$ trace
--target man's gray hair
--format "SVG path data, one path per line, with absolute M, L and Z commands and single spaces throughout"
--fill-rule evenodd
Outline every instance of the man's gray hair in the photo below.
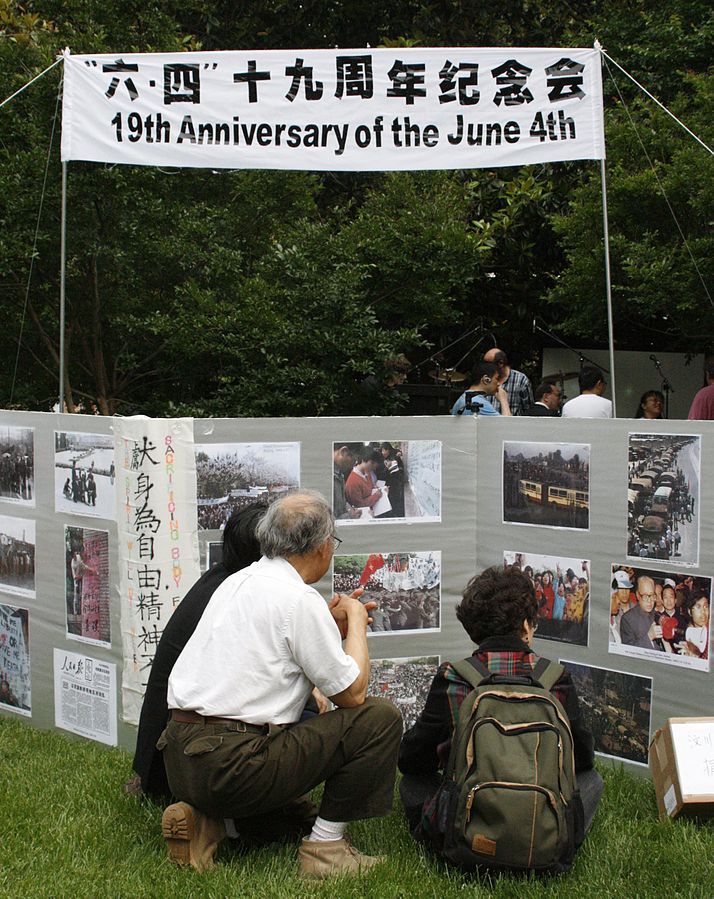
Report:
M 320 493 L 310 490 L 302 490 L 287 495 L 270 505 L 265 515 L 257 527 L 256 534 L 263 554 L 269 558 L 283 558 L 293 555 L 307 555 L 322 546 L 334 533 L 334 518 L 328 503 Z

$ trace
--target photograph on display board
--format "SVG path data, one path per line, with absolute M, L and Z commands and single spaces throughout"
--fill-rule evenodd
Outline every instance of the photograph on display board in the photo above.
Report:
M 231 514 L 243 507 L 259 501 L 268 503 L 300 488 L 300 444 L 296 442 L 278 442 L 274 443 L 240 443 L 196 444 L 195 449 L 197 488 L 198 530 L 222 530 Z
M 518 442 L 503 441 L 503 522 L 508 523 L 589 530 L 590 464 L 590 446 L 586 444 Z
M 28 610 L 0 603 L 0 709 L 26 716 L 31 716 L 31 682 L 29 636 L 29 615 Z
M 35 598 L 35 538 L 36 528 L 34 520 L 0 515 L 0 590 L 31 598 Z
M 628 434 L 628 514 L 627 557 L 663 561 L 676 565 L 697 566 L 699 558 L 699 501 L 701 437 L 694 435 L 654 434 Z
M 338 525 L 407 522 L 439 522 L 441 518 L 441 467 L 442 449 L 441 442 L 436 440 L 377 440 L 360 442 L 350 441 L 334 441 L 333 446 L 333 510 Z
M 585 726 L 593 734 L 596 752 L 603 755 L 644 765 L 648 764 L 648 757 L 652 696 L 652 678 L 635 675 L 624 672 L 586 665 L 561 659 L 560 662 L 570 673 L 578 695 Z
M 65 526 L 66 627 L 68 638 L 90 643 L 107 645 L 111 644 L 110 629 L 109 586 L 109 533 L 105 531 L 69 526 Z M 147 619 L 151 617 L 152 594 L 150 590 L 138 591 L 137 602 L 140 608 L 145 604 Z
M 441 597 L 441 552 L 379 553 L 353 555 L 336 555 L 333 560 L 333 593 L 349 594 L 359 588 L 363 588 L 362 603 L 375 602 L 376 606 L 370 613 L 373 622 L 368 625 L 368 634 L 381 634 L 438 631 L 440 627 Z
M 400 710 L 403 718 L 405 731 L 413 726 L 424 707 L 429 688 L 440 663 L 439 656 L 386 659 L 372 659 L 371 664 L 368 691 L 369 696 L 379 697 L 389 700 Z
M 35 503 L 34 480 L 34 429 L 21 427 L 4 426 L 0 428 L 0 501 L 33 507 Z
M 524 572 L 533 584 L 538 604 L 538 621 L 537 638 L 555 640 L 584 646 L 588 645 L 590 573 L 590 561 L 543 554 L 510 551 L 504 551 L 504 566 L 515 566 Z
M 613 563 L 611 587 L 609 641 L 609 652 L 621 655 L 640 658 L 709 672 L 711 578 Z
M 115 496 L 115 477 L 114 438 L 110 435 L 55 431 L 55 512 L 66 513 L 114 520 L 116 507 Z

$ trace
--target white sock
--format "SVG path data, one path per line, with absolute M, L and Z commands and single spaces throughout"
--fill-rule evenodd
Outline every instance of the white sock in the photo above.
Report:
M 308 839 L 312 841 L 328 841 L 339 840 L 343 838 L 347 826 L 346 822 L 335 822 L 329 821 L 317 816 L 310 835 Z
M 225 818 L 224 823 L 227 837 L 233 839 L 239 839 L 239 834 L 235 826 L 234 819 L 230 818 Z

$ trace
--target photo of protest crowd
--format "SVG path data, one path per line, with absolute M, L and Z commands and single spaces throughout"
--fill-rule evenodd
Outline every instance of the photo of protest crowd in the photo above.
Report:
M 590 446 L 581 444 L 526 443 L 504 441 L 503 447 L 503 522 L 589 530 Z
M 400 633 L 432 631 L 440 630 L 440 610 L 441 552 L 415 552 L 411 553 L 375 553 L 367 555 L 346 555 L 334 557 L 333 592 L 348 594 L 361 587 L 365 590 L 361 597 L 363 602 L 374 601 L 377 605 L 370 613 L 373 622 L 368 626 L 368 633 Z
M 612 573 L 609 639 L 609 651 L 622 655 L 647 658 L 651 660 L 709 671 L 709 661 L 711 578 L 695 576 L 652 569 L 612 564 Z
M 333 510 L 338 524 L 359 524 L 388 521 L 439 521 L 441 513 L 441 443 L 437 441 L 414 441 L 385 440 L 360 442 L 348 441 L 333 442 Z
M 585 724 L 595 737 L 595 752 L 612 757 L 646 765 L 648 761 L 652 692 L 652 678 L 572 662 L 560 659 L 570 673 L 580 698 L 580 704 Z
M 261 500 L 268 503 L 300 487 L 300 445 L 296 442 L 280 443 L 254 443 L 200 444 L 195 447 L 198 519 L 198 530 L 222 530 L 231 514 L 241 508 Z
M 111 641 L 110 631 L 109 584 L 109 534 L 105 531 L 65 526 L 65 584 L 67 637 L 81 641 L 109 645 Z M 137 596 L 139 608 L 145 607 L 147 619 L 151 617 L 151 604 L 150 591 L 144 592 L 140 589 Z
M 388 699 L 399 709 L 403 718 L 405 731 L 414 725 L 424 706 L 429 688 L 440 662 L 438 655 L 428 657 L 389 659 L 376 659 L 371 661 L 368 695 Z
M 115 476 L 114 441 L 112 436 L 88 433 L 59 432 L 55 431 L 55 512 L 110 519 L 115 519 Z
M 504 550 L 504 567 L 515 566 L 524 572 L 533 584 L 538 604 L 538 623 L 537 638 L 552 640 L 587 646 L 590 608 L 590 562 L 586 560 Z
M 700 437 L 688 435 L 630 434 L 628 445 L 628 528 L 627 557 L 664 560 L 674 564 L 692 566 L 698 564 L 699 550 L 699 527 Z
M 0 499 L 6 502 L 34 506 L 35 502 L 34 485 L 34 429 L 7 426 L 0 429 Z
M 27 716 L 31 715 L 31 688 L 29 638 L 29 615 L 28 610 L 0 604 L 0 708 Z
M 11 593 L 29 597 L 35 597 L 35 520 L 0 515 L 0 588 Z

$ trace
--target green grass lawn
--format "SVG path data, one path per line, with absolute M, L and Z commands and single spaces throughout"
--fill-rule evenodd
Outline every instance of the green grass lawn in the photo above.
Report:
M 714 825 L 659 821 L 651 782 L 603 765 L 606 788 L 596 822 L 569 875 L 543 880 L 509 877 L 467 877 L 441 867 L 410 840 L 398 801 L 391 817 L 357 823 L 350 829 L 357 847 L 371 854 L 385 854 L 386 861 L 362 878 L 306 883 L 298 879 L 295 846 L 278 846 L 240 853 L 223 844 L 216 869 L 201 875 L 175 867 L 167 858 L 160 832 L 161 809 L 148 801 L 125 797 L 121 786 L 132 773 L 128 754 L 55 732 L 39 732 L 12 718 L 1 717 L 0 728 L 0 896 L 5 897 L 216 897 L 441 897 L 470 896 L 567 897 L 573 899 L 588 897 L 714 897 Z

